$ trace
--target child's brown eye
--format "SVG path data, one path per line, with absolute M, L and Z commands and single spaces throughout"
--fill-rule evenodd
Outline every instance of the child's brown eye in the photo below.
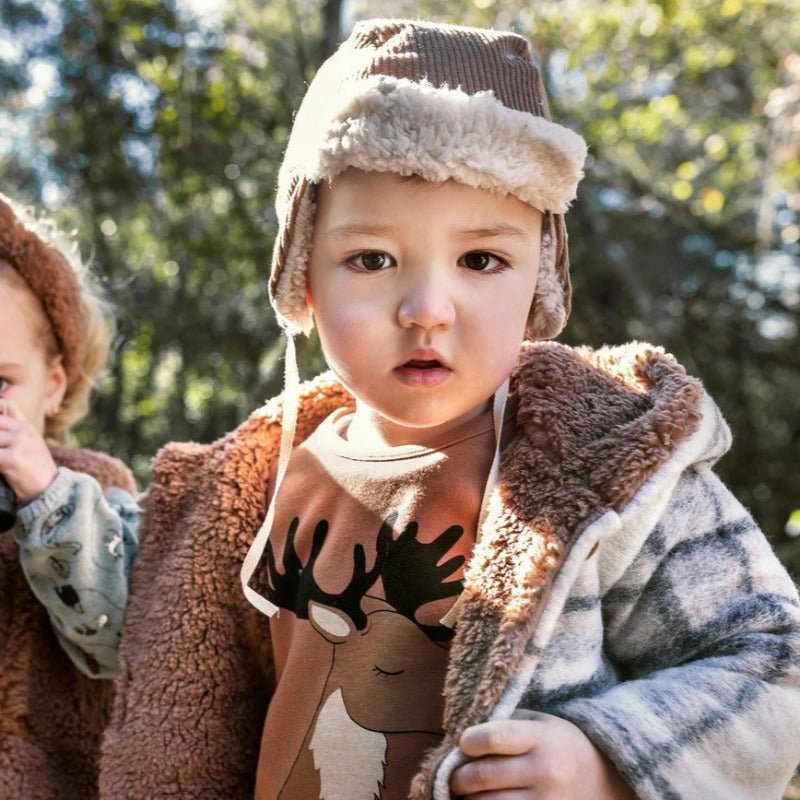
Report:
M 476 251 L 467 253 L 462 257 L 461 262 L 466 268 L 476 271 L 486 271 L 502 264 L 502 260 L 488 252 L 482 251 Z
M 367 271 L 376 271 L 391 265 L 391 261 L 388 255 L 384 253 L 375 251 L 361 253 L 352 260 L 359 267 Z

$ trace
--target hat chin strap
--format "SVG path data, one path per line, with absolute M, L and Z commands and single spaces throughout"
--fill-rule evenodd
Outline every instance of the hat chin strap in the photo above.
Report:
M 285 371 L 281 438 L 276 478 L 266 516 L 244 559 L 240 572 L 240 580 L 245 597 L 253 606 L 270 618 L 277 613 L 279 608 L 249 586 L 249 582 L 260 561 L 271 532 L 274 521 L 277 497 L 288 467 L 297 425 L 299 402 L 299 375 L 297 365 L 294 334 L 286 330 Z
M 280 608 L 251 588 L 249 582 L 262 557 L 274 523 L 277 496 L 287 471 L 297 425 L 299 402 L 299 375 L 297 365 L 294 335 L 286 332 L 285 381 L 281 438 L 276 476 L 269 505 L 263 522 L 244 558 L 240 572 L 240 580 L 245 598 L 257 609 L 267 616 L 272 618 Z M 495 441 L 494 453 L 484 489 L 478 519 L 476 538 L 477 544 L 488 510 L 488 503 L 499 474 L 502 429 L 509 390 L 509 378 L 506 378 L 493 396 L 493 422 Z M 461 605 L 461 596 L 440 623 L 451 627 L 455 624 Z
M 506 378 L 499 388 L 495 392 L 493 400 L 493 418 L 495 442 L 494 454 L 485 485 L 479 514 L 476 535 L 476 544 L 480 539 L 481 533 L 488 511 L 488 506 L 491 495 L 499 476 L 502 433 L 505 411 L 508 399 L 510 378 Z M 440 620 L 440 624 L 453 628 L 461 610 L 463 595 L 463 591 L 447 614 Z

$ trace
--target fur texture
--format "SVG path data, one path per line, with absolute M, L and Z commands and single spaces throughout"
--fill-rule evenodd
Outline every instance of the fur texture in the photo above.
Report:
M 447 777 L 462 757 L 454 746 L 460 732 L 471 723 L 513 715 L 518 708 L 542 709 L 575 720 L 614 760 L 644 800 L 777 799 L 800 753 L 800 611 L 796 591 L 749 517 L 710 473 L 710 466 L 729 444 L 726 427 L 700 385 L 663 352 L 640 344 L 594 352 L 541 343 L 525 345 L 512 379 L 519 429 L 504 451 L 500 478 L 466 576 L 445 688 L 445 739 L 426 760 L 413 785 L 412 798 L 448 798 Z M 265 513 L 269 471 L 278 453 L 281 406 L 275 399 L 223 440 L 209 445 L 169 445 L 156 459 L 121 653 L 123 676 L 103 750 L 101 796 L 106 800 L 186 798 L 198 800 L 251 800 L 264 713 L 273 687 L 267 620 L 246 602 L 238 585 L 241 561 Z M 353 401 L 328 373 L 302 387 L 297 437 L 303 439 L 332 411 Z M 692 662 L 686 673 L 669 667 Z M 704 786 L 697 794 L 687 780 Z
M 9 530 L 0 536 L 0 726 L 0 798 L 7 800 L 90 800 L 97 797 L 98 762 L 102 732 L 109 718 L 114 689 L 114 682 L 91 680 L 80 673 L 59 645 L 46 613 L 29 588 L 19 563 L 19 550 Z M 55 446 L 52 453 L 58 464 L 92 475 L 106 488 L 116 485 L 135 495 L 135 486 L 131 474 L 121 462 L 100 453 Z
M 315 212 L 314 186 L 331 180 L 348 168 L 419 176 L 434 183 L 451 179 L 470 186 L 511 195 L 545 212 L 540 279 L 527 333 L 532 339 L 552 338 L 563 328 L 569 312 L 570 294 L 564 213 L 574 198 L 588 148 L 579 134 L 550 120 L 544 87 L 524 39 L 514 34 L 406 20 L 379 20 L 357 25 L 351 36 L 318 71 L 297 113 L 279 176 L 276 209 L 280 227 L 273 257 L 270 291 L 279 320 L 290 332 L 311 331 L 312 321 L 305 295 L 307 262 Z
M 543 118 L 505 107 L 490 91 L 469 95 L 462 91 L 401 79 L 396 81 L 377 75 L 361 83 L 358 93 L 342 110 L 331 116 L 335 120 L 318 148 L 319 163 L 309 176 L 314 183 L 331 179 L 348 167 L 407 175 L 417 175 L 433 183 L 452 179 L 470 186 L 511 195 L 543 211 L 564 213 L 575 196 L 575 188 L 582 176 L 587 147 L 582 138 L 571 130 Z
M 38 230 L 33 219 L 28 216 L 8 198 L 0 194 L 0 259 L 7 261 L 23 278 L 40 301 L 56 335 L 68 378 L 72 380 L 80 366 L 85 341 L 86 325 L 80 287 L 74 266 L 59 248 L 49 242 L 44 228 Z

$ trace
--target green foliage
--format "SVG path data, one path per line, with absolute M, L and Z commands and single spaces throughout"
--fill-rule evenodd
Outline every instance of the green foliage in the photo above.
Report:
M 265 288 L 276 225 L 271 203 L 281 151 L 304 86 L 336 40 L 340 3 L 317 0 L 229 0 L 221 17 L 209 21 L 184 11 L 193 4 L 151 0 L 0 0 L 0 22 L 15 40 L 9 57 L 1 46 L 0 177 L 4 190 L 51 205 L 67 227 L 76 227 L 82 250 L 104 277 L 118 312 L 114 357 L 96 395 L 93 413 L 78 431 L 81 440 L 129 459 L 144 484 L 149 460 L 160 445 L 171 439 L 211 440 L 232 427 L 280 385 L 281 344 Z M 461 4 L 433 0 L 353 1 L 344 6 L 345 18 L 404 15 L 513 28 L 529 35 L 548 82 L 553 116 L 585 134 L 592 154 L 578 200 L 568 216 L 575 293 L 573 315 L 562 340 L 597 345 L 639 338 L 662 344 L 705 381 L 735 431 L 735 448 L 719 464 L 720 473 L 765 528 L 785 562 L 800 576 L 800 540 L 786 536 L 783 528 L 798 503 L 800 450 L 800 350 L 797 346 L 800 302 L 800 55 L 800 0 L 539 0 L 475 0 Z M 34 66 L 49 65 L 55 77 L 43 100 L 35 103 Z M 307 375 L 323 366 L 313 337 L 300 353 Z
M 208 31 L 199 21 L 179 15 L 171 4 L 144 0 L 70 0 L 50 9 L 50 24 L 60 26 L 58 37 L 40 44 L 36 57 L 56 60 L 59 90 L 36 134 L 49 158 L 45 175 L 36 174 L 36 164 L 15 152 L 3 174 L 35 200 L 49 178 L 65 197 L 58 210 L 66 227 L 76 227 L 83 251 L 90 254 L 118 310 L 114 359 L 95 396 L 93 412 L 79 430 L 80 439 L 129 460 L 145 484 L 149 460 L 160 445 L 173 439 L 211 440 L 234 426 L 280 385 L 278 330 L 268 304 L 266 285 L 275 225 L 270 205 L 279 161 L 295 104 L 310 74 L 298 66 L 317 62 L 311 43 L 321 37 L 316 8 L 299 17 L 291 5 L 238 2 L 227 18 Z

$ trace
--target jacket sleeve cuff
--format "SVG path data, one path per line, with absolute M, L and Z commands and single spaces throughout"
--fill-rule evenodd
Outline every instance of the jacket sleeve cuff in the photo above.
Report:
M 770 683 L 726 670 L 686 665 L 655 678 L 623 683 L 601 696 L 571 700 L 553 712 L 577 725 L 599 750 L 609 757 L 641 800 L 747 797 L 751 800 L 770 800 L 782 796 L 800 754 L 797 741 L 786 734 L 800 714 L 800 692 L 785 683 Z

